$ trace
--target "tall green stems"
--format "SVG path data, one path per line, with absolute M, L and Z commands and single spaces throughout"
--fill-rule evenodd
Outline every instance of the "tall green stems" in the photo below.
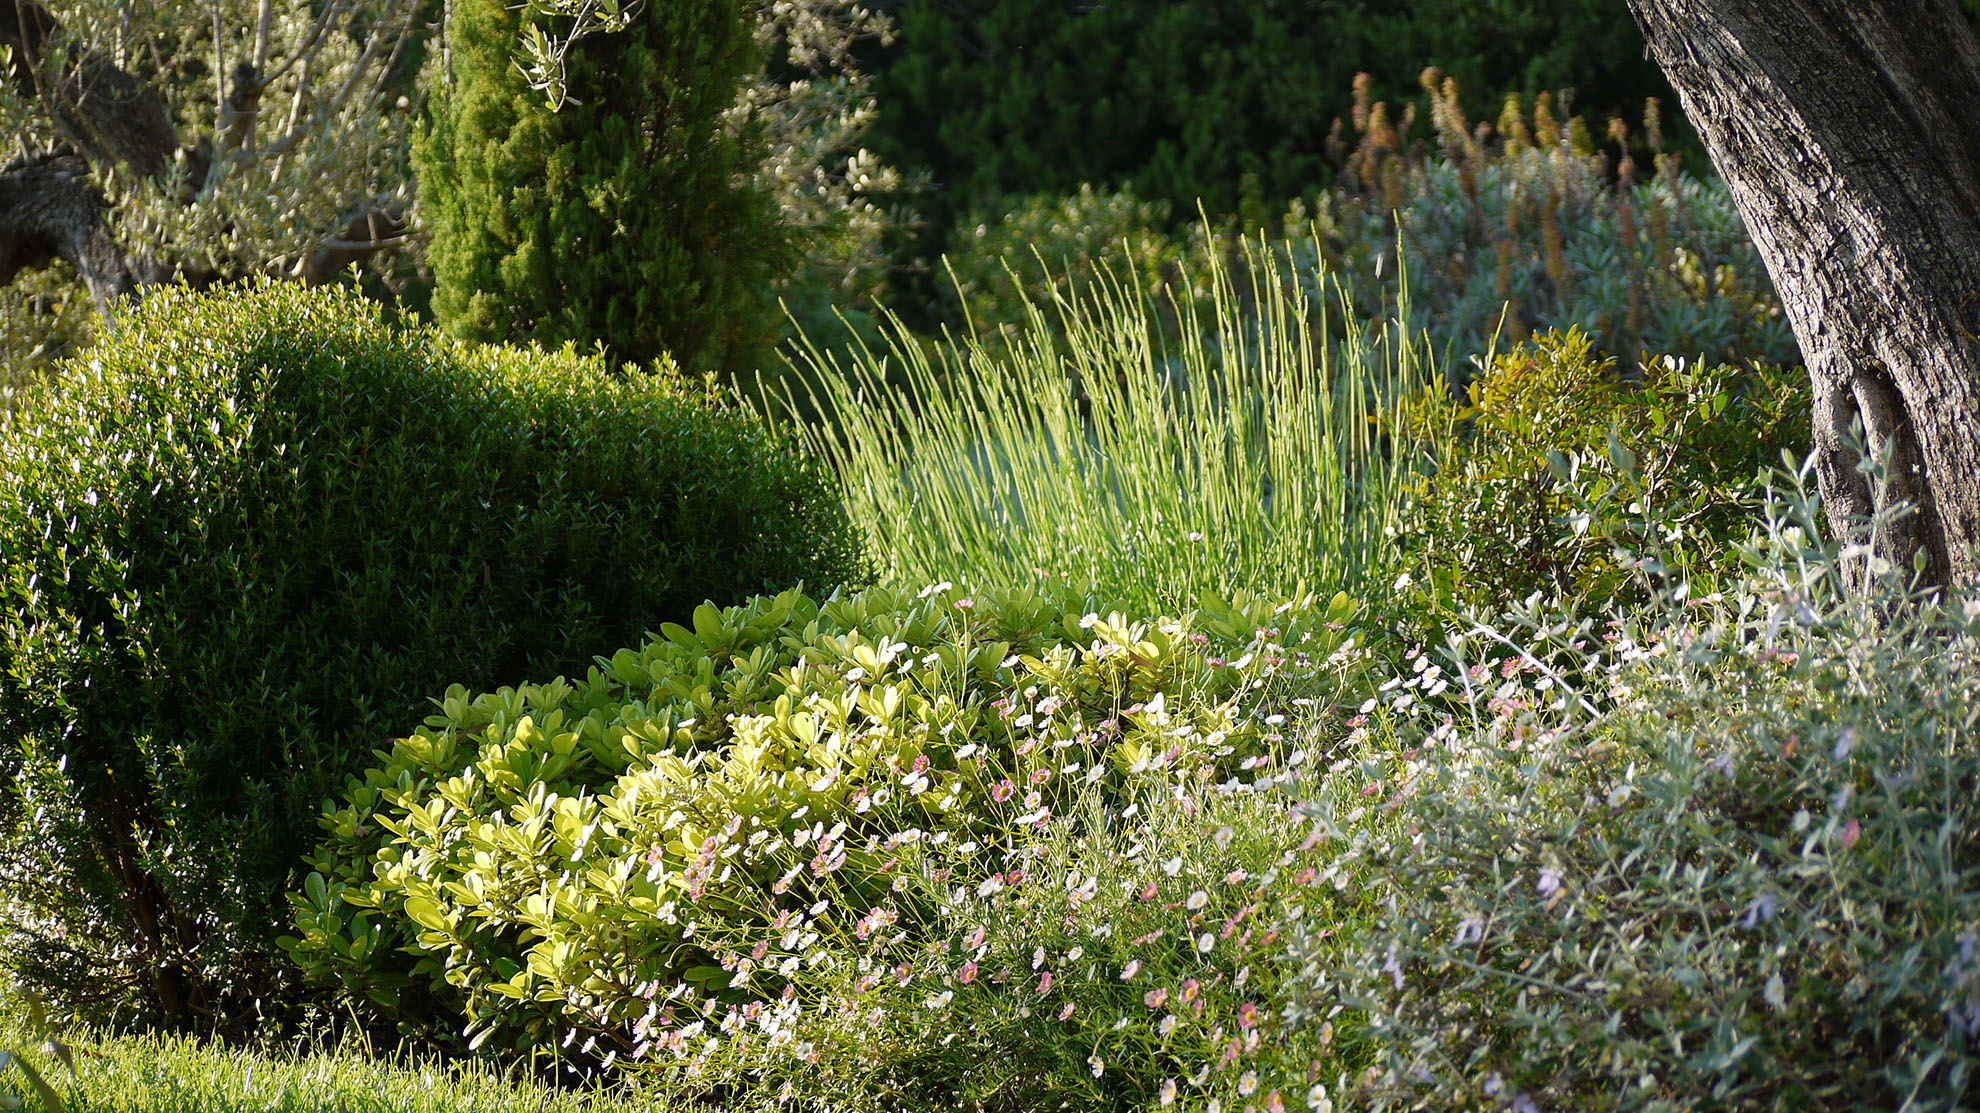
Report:
M 995 357 L 973 336 L 924 344 L 890 321 L 883 347 L 860 347 L 846 365 L 808 345 L 799 358 L 821 420 L 808 433 L 838 471 L 852 516 L 870 538 L 883 577 L 905 585 L 950 580 L 984 586 L 1061 578 L 1107 590 L 1121 601 L 1156 608 L 1192 605 L 1205 593 L 1347 590 L 1387 583 L 1399 566 L 1393 541 L 1410 461 L 1387 440 L 1398 403 L 1423 377 L 1428 357 L 1409 342 L 1405 302 L 1374 331 L 1328 308 L 1343 292 L 1324 274 L 1295 272 L 1288 246 L 1245 238 L 1208 262 L 1209 289 L 1151 305 L 1132 276 L 1104 275 L 1092 297 L 1027 306 L 1028 324 Z

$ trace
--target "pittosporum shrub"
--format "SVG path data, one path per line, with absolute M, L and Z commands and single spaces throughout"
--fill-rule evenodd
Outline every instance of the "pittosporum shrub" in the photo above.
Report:
M 277 1003 L 288 980 L 270 947 L 322 800 L 384 740 L 418 724 L 432 692 L 452 679 L 486 688 L 577 667 L 710 598 L 731 600 L 804 579 L 824 587 L 858 576 L 853 538 L 819 466 L 793 443 L 667 370 L 621 377 L 571 354 L 467 346 L 425 330 L 393 330 L 355 293 L 271 284 L 235 292 L 160 291 L 126 313 L 115 335 L 0 412 L 0 802 L 5 964 L 60 1005 L 198 1026 L 221 1025 Z
M 1429 456 L 1403 515 L 1413 563 L 1443 611 L 1493 610 L 1538 592 L 1571 600 L 1643 601 L 1636 569 L 1625 565 L 1656 548 L 1660 558 L 1705 593 L 1711 581 L 1740 573 L 1739 550 L 1763 501 L 1760 477 L 1788 452 L 1798 457 L 1809 444 L 1806 375 L 1765 365 L 1742 370 L 1659 358 L 1626 375 L 1613 358 L 1599 355 L 1587 334 L 1572 330 L 1533 337 L 1488 361 L 1460 393 L 1438 380 L 1403 406 L 1403 438 Z
M 1168 806 L 1135 787 L 1153 772 L 1192 782 L 1252 771 L 1280 739 L 1280 714 L 1304 715 L 1359 666 L 1347 599 L 1210 602 L 1185 621 L 1131 622 L 1068 590 L 1019 589 L 967 598 L 945 583 L 914 596 L 881 588 L 821 603 L 793 591 L 722 611 L 709 607 L 640 648 L 621 651 L 585 677 L 472 696 L 457 686 L 416 733 L 395 741 L 322 819 L 326 834 L 294 903 L 297 932 L 284 945 L 313 980 L 340 985 L 357 1003 L 427 1037 L 497 1051 L 556 1049 L 580 1062 L 652 1060 L 692 1077 L 708 1074 L 724 1035 L 831 983 L 872 972 L 866 942 L 873 933 L 930 943 L 954 930 L 936 883 L 1011 884 L 1034 834 L 1065 819 L 1074 801 Z M 941 847 L 941 875 L 922 870 L 924 847 Z
M 1677 590 L 1603 635 L 1536 609 L 1513 638 L 1481 628 L 1450 646 L 1453 699 L 1424 704 L 1421 689 L 1391 688 L 1378 715 L 1417 758 L 1400 782 L 1404 837 L 1362 841 L 1356 852 L 1367 899 L 1387 911 L 1344 943 L 1307 925 L 1288 925 L 1289 956 L 1307 969 L 1287 1014 L 1317 1022 L 1342 1004 L 1363 1011 L 1382 1054 L 1355 1097 L 1373 1108 L 1725 1110 L 1971 1108 L 1980 1052 L 1980 714 L 1980 603 L 1909 591 L 1904 573 L 1822 537 L 1804 471 L 1771 507 L 1745 582 L 1701 598 Z M 1308 808 L 1324 831 L 1352 831 L 1356 818 L 1325 797 Z M 1843 560 L 1868 561 L 1869 588 L 1851 596 L 1838 581 Z M 1571 650 L 1585 659 L 1578 688 L 1546 662 Z

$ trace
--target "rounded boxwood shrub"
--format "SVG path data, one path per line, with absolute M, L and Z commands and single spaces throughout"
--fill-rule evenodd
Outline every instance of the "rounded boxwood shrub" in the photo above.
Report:
M 418 724 L 432 692 L 452 680 L 484 688 L 577 667 L 711 598 L 728 601 L 803 580 L 825 587 L 857 577 L 857 547 L 820 466 L 788 440 L 670 370 L 616 376 L 578 355 L 461 344 L 426 329 L 392 329 L 355 293 L 269 284 L 235 292 L 163 291 L 127 313 L 116 334 L 0 415 L 0 738 L 0 867 L 6 883 L 4 962 L 62 1001 L 208 1027 L 280 996 L 270 944 L 291 870 L 306 850 L 321 801 L 385 739 Z
M 1348 599 L 1209 602 L 1182 621 L 1131 622 L 1072 591 L 1025 588 L 967 598 L 942 584 L 917 596 L 881 588 L 820 604 L 795 590 L 723 611 L 707 606 L 638 649 L 621 651 L 584 677 L 472 696 L 457 685 L 417 733 L 394 742 L 322 819 L 327 834 L 294 901 L 297 933 L 283 942 L 306 972 L 423 1037 L 494 1051 L 550 1050 L 590 1063 L 613 1058 L 706 1061 L 703 1037 L 800 998 L 857 956 L 868 936 L 948 932 L 912 864 L 916 847 L 943 846 L 948 883 L 977 886 L 994 872 L 1015 883 L 1013 853 L 1080 800 L 1173 807 L 1139 780 L 1259 778 L 1287 714 L 1330 691 L 1328 677 L 1355 669 Z

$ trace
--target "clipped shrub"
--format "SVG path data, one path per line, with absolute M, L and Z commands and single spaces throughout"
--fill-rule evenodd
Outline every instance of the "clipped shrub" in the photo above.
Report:
M 1276 605 L 1246 597 L 1154 625 L 1086 611 L 1094 602 L 1072 591 L 1013 590 L 966 597 L 946 583 L 913 595 L 882 589 L 820 603 L 793 591 L 722 611 L 707 606 L 638 649 L 622 651 L 575 683 L 561 680 L 473 697 L 457 686 L 417 733 L 394 742 L 322 819 L 326 836 L 294 901 L 297 933 L 284 944 L 305 971 L 416 1032 L 493 1051 L 552 1048 L 581 1061 L 653 1059 L 696 1078 L 708 1074 L 721 1036 L 772 1012 L 781 1018 L 825 981 L 875 974 L 865 942 L 876 932 L 920 945 L 952 931 L 934 881 L 975 886 L 1022 864 L 1013 856 L 1087 793 L 1107 805 L 1167 806 L 1136 785 L 1154 769 L 1173 779 L 1224 777 L 1253 767 L 1278 738 L 1267 712 L 1328 691 L 1322 679 L 1355 669 L 1347 598 Z M 939 876 L 916 867 L 921 847 L 945 847 Z M 796 1027 L 769 1047 L 793 1053 Z
M 552 10 L 498 0 L 463 0 L 448 7 L 447 49 L 438 58 L 430 124 L 415 146 L 421 205 L 432 233 L 433 311 L 451 333 L 470 340 L 602 345 L 609 361 L 648 362 L 668 352 L 691 371 L 753 372 L 766 361 L 779 329 L 769 285 L 790 253 L 774 195 L 752 177 L 763 160 L 757 136 L 728 120 L 742 82 L 760 62 L 750 19 L 741 0 L 674 0 L 630 13 L 581 16 L 602 22 L 549 48 L 546 37 L 565 35 L 567 20 Z M 520 58 L 531 39 L 556 62 L 534 85 Z
M 1611 606 L 1642 598 L 1634 570 L 1619 563 L 1619 553 L 1643 553 L 1653 540 L 1672 574 L 1691 578 L 1703 594 L 1713 580 L 1740 573 L 1739 549 L 1762 502 L 1761 477 L 1786 451 L 1798 456 L 1808 448 L 1809 391 L 1805 374 L 1762 365 L 1746 371 L 1661 358 L 1626 375 L 1579 330 L 1537 336 L 1486 362 L 1461 394 L 1438 381 L 1401 408 L 1404 438 L 1430 456 L 1404 513 L 1404 535 L 1426 587 L 1445 611 L 1498 608 L 1538 592 Z M 1644 523 L 1655 519 L 1659 536 L 1646 538 Z
M 285 986 L 269 946 L 321 802 L 381 741 L 418 723 L 433 687 L 451 677 L 485 687 L 575 667 L 710 599 L 731 599 L 805 579 L 823 587 L 857 577 L 858 551 L 819 466 L 796 446 L 666 369 L 624 380 L 575 355 L 461 345 L 430 330 L 393 330 L 355 293 L 267 284 L 239 292 L 161 291 L 127 313 L 116 335 L 0 413 L 0 737 L 4 963 L 60 1005 L 207 1026 L 278 1004 Z
M 1640 138 L 1617 116 L 1602 130 L 1559 112 L 1560 103 L 1543 91 L 1530 104 L 1510 95 L 1496 121 L 1472 122 L 1462 113 L 1456 83 L 1432 68 L 1421 75 L 1430 106 L 1430 141 L 1413 133 L 1419 117 L 1412 104 L 1399 115 L 1373 96 L 1367 74 L 1359 78 L 1342 173 L 1312 211 L 1296 204 L 1288 223 L 1314 219 L 1323 231 L 1327 260 L 1358 292 L 1365 316 L 1376 317 L 1406 277 L 1415 327 L 1427 329 L 1434 349 L 1450 353 L 1451 377 L 1460 378 L 1469 359 L 1535 331 L 1581 329 L 1602 350 L 1632 364 L 1646 353 L 1669 353 L 1704 363 L 1799 363 L 1798 347 L 1726 186 L 1714 177 L 1693 177 L 1664 146 L 1658 102 L 1646 104 Z M 1642 138 L 1653 161 L 1648 171 L 1634 162 L 1630 145 Z
M 1455 700 L 1411 708 L 1394 688 L 1381 711 L 1397 742 L 1417 755 L 1402 808 L 1410 837 L 1357 843 L 1365 897 L 1389 911 L 1344 944 L 1314 931 L 1289 930 L 1291 958 L 1306 965 L 1288 1014 L 1316 1020 L 1343 1002 L 1365 1011 L 1382 1053 L 1355 1098 L 1372 1108 L 1723 1110 L 1971 1108 L 1980 1051 L 1980 840 L 1977 831 L 1980 603 L 1908 594 L 1902 572 L 1872 567 L 1864 595 L 1845 595 L 1839 564 L 1865 557 L 1822 538 L 1805 471 L 1770 507 L 1763 535 L 1746 550 L 1753 576 L 1713 597 L 1670 592 L 1637 618 L 1617 621 L 1595 649 L 1590 631 L 1538 610 L 1513 637 L 1486 632 L 1451 644 Z M 1324 798 L 1309 809 L 1328 832 L 1350 829 L 1355 819 Z M 1594 682 L 1571 687 L 1546 663 L 1565 654 Z

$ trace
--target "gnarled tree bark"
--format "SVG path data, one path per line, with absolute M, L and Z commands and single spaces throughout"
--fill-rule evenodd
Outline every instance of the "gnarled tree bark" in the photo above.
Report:
M 0 286 L 12 281 L 20 271 L 60 259 L 72 265 L 106 314 L 117 299 L 177 273 L 143 245 L 121 245 L 113 231 L 109 202 L 90 176 L 93 168 L 121 166 L 143 178 L 162 178 L 183 152 L 193 173 L 185 194 L 187 203 L 197 197 L 216 154 L 210 149 L 186 148 L 172 125 L 164 97 L 158 90 L 85 45 L 53 50 L 64 34 L 60 22 L 36 0 L 0 0 L 0 46 L 8 50 L 4 77 L 18 95 L 43 101 L 63 141 L 59 148 L 24 156 L 0 169 Z M 410 231 L 401 207 L 387 199 L 371 199 L 354 207 L 348 227 L 327 243 L 308 246 L 284 275 L 311 282 L 333 279 L 344 267 L 377 251 L 404 243 Z M 223 149 L 237 149 L 252 140 L 267 76 L 245 61 L 232 71 Z M 229 276 L 200 274 L 186 276 L 200 282 Z
M 1980 38 L 1954 0 L 1627 0 L 1650 45 L 1730 189 L 1768 267 L 1808 365 L 1814 389 L 1814 451 L 1826 513 L 1849 536 L 1903 569 L 1922 559 L 1925 582 L 1942 585 L 1980 577 L 1980 323 L 1980 128 Z M 1880 482 L 1861 468 L 1851 425 L 1861 421 L 1861 443 L 1890 463 Z M 1903 503 L 1916 510 L 1894 522 L 1886 511 Z M 1845 572 L 1860 584 L 1866 565 L 1857 560 Z

